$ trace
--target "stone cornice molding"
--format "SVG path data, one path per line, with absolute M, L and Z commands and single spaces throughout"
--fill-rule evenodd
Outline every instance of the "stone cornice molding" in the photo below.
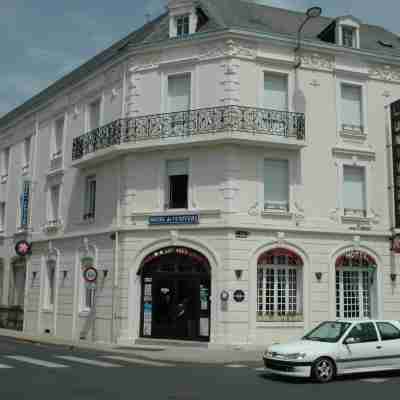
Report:
M 370 65 L 369 71 L 369 75 L 370 79 L 378 80 L 383 81 L 389 82 L 400 83 L 400 68 L 397 68 L 389 65 L 385 65 L 373 64 L 375 65 Z
M 156 53 L 157 54 L 150 54 L 139 56 L 129 67 L 129 71 L 130 73 L 134 73 L 148 70 L 155 69 L 159 67 L 161 61 L 161 57 L 160 54 Z

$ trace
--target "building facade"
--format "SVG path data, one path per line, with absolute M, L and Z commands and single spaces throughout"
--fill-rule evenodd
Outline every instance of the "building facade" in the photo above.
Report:
M 400 286 L 396 256 L 391 249 L 391 238 L 395 232 L 390 115 L 389 105 L 400 96 L 400 42 L 397 36 L 377 27 L 366 25 L 353 16 L 311 19 L 305 27 L 299 49 L 295 33 L 306 15 L 235 0 L 169 0 L 167 12 L 108 49 L 0 119 L 1 182 L 0 187 L 1 260 L 0 271 L 1 327 L 8 329 L 23 329 L 26 333 L 108 342 L 131 343 L 140 338 L 162 338 L 205 341 L 218 344 L 260 344 L 296 337 L 322 320 L 341 318 L 400 318 Z M 23 239 L 33 246 L 29 255 L 17 257 L 14 246 Z M 98 273 L 95 286 L 86 282 L 82 271 L 94 266 Z

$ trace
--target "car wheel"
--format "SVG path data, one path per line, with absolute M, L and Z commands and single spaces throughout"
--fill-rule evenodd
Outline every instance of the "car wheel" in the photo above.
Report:
M 318 359 L 313 363 L 312 370 L 312 377 L 320 383 L 326 383 L 330 381 L 334 378 L 336 370 L 335 364 L 331 359 L 324 357 Z

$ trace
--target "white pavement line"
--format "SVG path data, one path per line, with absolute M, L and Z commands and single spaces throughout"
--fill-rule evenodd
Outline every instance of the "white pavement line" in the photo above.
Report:
M 67 365 L 59 364 L 42 360 L 29 357 L 21 356 L 4 356 L 7 358 L 31 364 L 50 368 L 65 368 L 69 367 Z
M 362 382 L 375 383 L 383 383 L 389 380 L 388 378 L 369 378 L 365 379 L 363 379 L 359 380 Z
M 229 365 L 225 365 L 225 367 L 234 368 L 243 368 L 248 366 L 241 364 L 227 364 Z
M 161 362 L 156 361 L 146 360 L 135 358 L 119 356 L 103 356 L 106 358 L 119 361 L 123 361 L 138 364 L 148 365 L 152 366 L 163 367 L 172 367 L 176 365 L 172 364 L 169 364 Z
M 263 367 L 259 367 L 261 368 L 256 368 L 253 370 L 258 371 L 265 371 L 265 368 Z
M 0 369 L 10 368 L 14 368 L 13 367 L 8 365 L 2 364 L 0 364 Z
M 99 361 L 91 359 L 87 359 L 78 357 L 70 356 L 57 356 L 57 358 L 60 358 L 65 360 L 70 361 L 76 362 L 89 365 L 104 367 L 121 367 L 121 365 L 113 364 L 101 361 Z

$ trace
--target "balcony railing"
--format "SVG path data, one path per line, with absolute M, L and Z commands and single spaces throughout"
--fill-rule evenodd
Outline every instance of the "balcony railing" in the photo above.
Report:
M 126 143 L 154 139 L 166 139 L 176 137 L 186 138 L 191 136 L 230 131 L 260 134 L 295 139 L 301 141 L 305 140 L 305 114 L 232 105 L 225 106 L 146 116 L 122 119 L 118 119 L 106 125 L 77 137 L 73 139 L 72 160 L 78 160 L 86 155 L 111 146 Z

